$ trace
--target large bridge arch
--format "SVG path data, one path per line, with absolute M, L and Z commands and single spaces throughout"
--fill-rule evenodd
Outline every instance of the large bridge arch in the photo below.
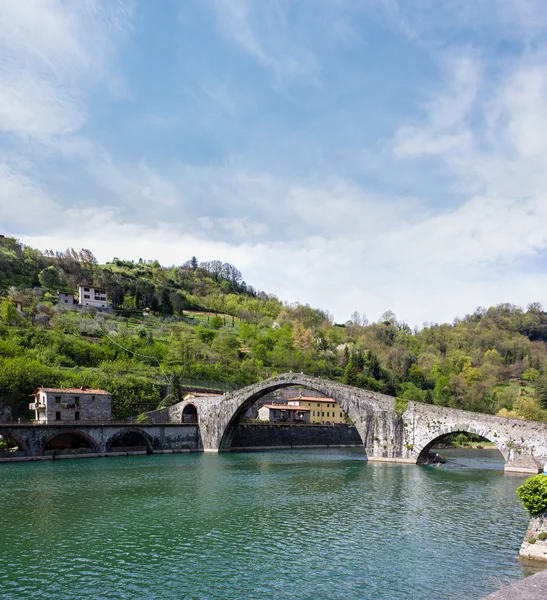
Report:
M 336 401 L 345 412 L 356 428 L 365 447 L 374 444 L 374 417 L 379 412 L 392 412 L 394 399 L 390 397 L 315 377 L 298 374 L 284 374 L 263 381 L 259 383 L 226 395 L 204 415 L 202 410 L 198 415 L 205 449 L 224 451 L 229 450 L 238 424 L 251 406 L 263 396 L 281 388 L 297 386 L 322 393 Z M 386 429 L 390 429 L 390 417 L 385 418 Z M 211 418 L 215 420 L 217 427 L 211 427 Z
M 501 443 L 499 439 L 492 434 L 492 430 L 472 424 L 458 423 L 441 428 L 433 434 L 434 437 L 428 442 L 414 449 L 417 456 L 417 463 L 421 464 L 426 462 L 429 453 L 434 446 L 444 438 L 449 435 L 460 433 L 471 434 L 476 434 L 494 444 L 496 448 L 501 454 L 506 462 L 509 460 L 510 449 L 505 444 Z

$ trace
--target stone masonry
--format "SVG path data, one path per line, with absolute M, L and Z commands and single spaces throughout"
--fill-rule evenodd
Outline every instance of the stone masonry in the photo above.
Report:
M 506 418 L 419 403 L 409 402 L 401 417 L 395 412 L 395 398 L 385 395 L 318 378 L 295 373 L 290 373 L 276 376 L 223 396 L 201 398 L 184 401 L 166 409 L 162 418 L 180 422 L 183 409 L 189 402 L 197 406 L 200 431 L 205 451 L 215 452 L 229 450 L 237 425 L 250 406 L 264 395 L 278 389 L 295 385 L 314 390 L 334 399 L 348 415 L 358 431 L 369 460 L 415 463 L 425 460 L 431 447 L 444 435 L 457 432 L 475 433 L 494 443 L 511 467 L 512 460 L 529 455 L 537 466 L 547 461 L 547 424 L 543 423 Z
M 519 554 L 522 558 L 543 562 L 547 562 L 547 540 L 540 539 L 547 535 L 547 514 L 541 514 L 537 516 L 531 517 L 525 537 L 520 549 Z

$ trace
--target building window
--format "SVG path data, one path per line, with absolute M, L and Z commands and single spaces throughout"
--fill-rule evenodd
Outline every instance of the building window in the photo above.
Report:
M 328 411 L 326 416 L 329 417 L 330 415 Z
M 322 417 L 326 416 L 325 415 L 324 410 L 321 414 Z
M 84 295 L 84 299 L 90 299 L 90 296 L 88 295 Z
M 80 419 L 80 415 L 79 411 L 76 411 L 74 414 L 74 420 L 79 421 Z
M 66 299 L 63 301 L 66 303 L 68 303 L 68 300 Z
M 320 403 L 317 403 L 318 408 L 320 405 Z
M 60 421 L 61 419 L 61 412 L 59 411 L 58 410 L 55 414 L 55 419 L 56 421 Z
M 78 396 L 74 396 L 74 402 L 76 406 L 79 406 L 80 404 L 80 397 Z
M 61 400 L 61 396 L 55 396 L 55 402 L 56 404 L 60 404 Z
M 84 292 L 89 292 L 90 291 L 89 288 L 84 287 Z

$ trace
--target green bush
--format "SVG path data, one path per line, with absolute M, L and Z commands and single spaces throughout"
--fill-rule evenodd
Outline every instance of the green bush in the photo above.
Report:
M 398 417 L 402 417 L 402 416 L 407 409 L 408 405 L 408 400 L 404 398 L 398 397 L 395 400 L 394 410 Z
M 535 539 L 537 538 L 528 538 L 526 541 L 530 544 L 535 544 L 537 540 Z
M 542 541 L 543 541 L 547 539 L 547 532 L 541 532 L 540 534 L 539 532 L 538 539 Z
M 223 325 L 223 318 L 217 315 L 213 317 L 212 317 L 210 321 L 210 326 L 214 329 L 220 329 Z
M 547 475 L 540 474 L 526 480 L 522 485 L 517 488 L 516 493 L 520 498 L 526 510 L 533 516 L 547 512 Z

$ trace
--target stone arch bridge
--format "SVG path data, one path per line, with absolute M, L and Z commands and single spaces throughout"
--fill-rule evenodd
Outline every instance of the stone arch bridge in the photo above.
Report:
M 136 453 L 163 453 L 195 450 L 210 452 L 229 451 L 238 425 L 250 407 L 263 395 L 284 387 L 299 386 L 320 392 L 334 399 L 346 413 L 356 427 L 369 460 L 411 463 L 424 462 L 431 447 L 447 434 L 460 432 L 477 434 L 494 443 L 506 460 L 506 471 L 536 472 L 547 460 L 547 424 L 470 412 L 419 403 L 409 402 L 403 414 L 398 414 L 395 408 L 395 398 L 385 395 L 302 374 L 290 373 L 277 376 L 224 395 L 192 398 L 164 409 L 149 412 L 147 424 L 102 424 L 0 425 L 0 435 L 12 438 L 19 447 L 21 460 L 56 456 L 56 446 L 60 440 L 68 441 L 74 455 L 100 456 Z
M 23 424 L 0 424 L 0 436 L 7 438 L 17 447 L 17 451 L 0 452 L 0 462 L 6 462 L 63 458 L 75 458 L 185 452 L 198 450 L 202 447 L 197 424 L 176 424 L 172 423 L 148 425 L 121 423 L 97 423 L 89 424 L 73 422 L 34 425 L 29 423 Z
M 494 443 L 506 460 L 506 470 L 525 471 L 535 471 L 547 461 L 547 423 L 511 419 L 413 402 L 409 402 L 403 414 L 399 416 L 395 409 L 395 398 L 385 395 L 315 377 L 294 373 L 289 373 L 270 378 L 258 383 L 224 395 L 189 399 L 150 415 L 154 418 L 182 422 L 191 405 L 197 409 L 199 427 L 204 450 L 208 452 L 229 451 L 238 424 L 251 406 L 263 395 L 284 387 L 299 386 L 320 392 L 336 400 L 349 417 L 358 431 L 369 460 L 414 463 L 424 462 L 432 446 L 447 434 L 460 432 L 477 434 Z

